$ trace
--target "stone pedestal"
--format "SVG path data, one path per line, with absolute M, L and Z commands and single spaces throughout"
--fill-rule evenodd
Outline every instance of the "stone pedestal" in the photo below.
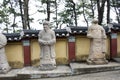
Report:
M 55 58 L 52 58 L 48 57 L 48 55 L 46 55 L 46 58 L 44 58 L 40 59 L 40 64 L 39 69 L 42 70 L 52 70 L 56 68 L 56 63 Z M 51 55 L 49 55 L 49 56 L 50 56 Z
M 109 62 L 105 59 L 87 59 L 87 64 L 92 65 L 98 65 L 103 64 L 107 64 Z
M 39 69 L 42 70 L 51 70 L 56 69 L 56 65 L 50 64 L 42 64 L 44 65 L 40 65 Z

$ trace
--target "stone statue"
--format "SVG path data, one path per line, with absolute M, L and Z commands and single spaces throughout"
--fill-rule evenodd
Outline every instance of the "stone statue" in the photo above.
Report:
M 88 28 L 87 37 L 90 38 L 90 49 L 89 56 L 87 60 L 87 63 L 90 64 L 104 64 L 108 63 L 108 62 L 105 57 L 106 49 L 106 40 L 107 36 L 106 36 L 104 28 L 102 26 L 98 25 L 98 20 L 94 19 L 92 22 L 92 25 L 89 27 Z
M 38 41 L 40 45 L 40 51 L 41 49 L 40 58 L 40 69 L 43 70 L 51 70 L 56 68 L 56 63 L 55 56 L 56 58 L 55 50 L 54 45 L 55 47 L 56 39 L 55 32 L 54 31 L 50 29 L 50 23 L 48 21 L 44 21 L 46 22 L 43 22 L 43 27 L 44 29 L 43 30 L 39 32 L 38 37 Z
M 1 33 L 0 34 L 0 73 L 7 73 L 10 69 L 10 67 L 7 61 L 7 58 L 5 54 L 5 48 L 4 48 L 7 43 L 7 41 L 6 36 Z

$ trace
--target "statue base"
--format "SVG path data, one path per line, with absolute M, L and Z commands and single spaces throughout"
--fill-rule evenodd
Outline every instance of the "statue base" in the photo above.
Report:
M 39 69 L 42 70 L 52 70 L 56 68 L 56 62 L 54 58 L 52 59 L 40 59 L 40 64 Z
M 50 64 L 43 64 L 39 66 L 39 69 L 42 70 L 51 70 L 56 69 L 56 65 Z
M 92 65 L 99 65 L 104 64 L 108 64 L 108 61 L 105 59 L 87 59 L 87 64 Z
M 6 74 L 9 70 L 10 72 L 11 67 L 5 68 L 1 68 L 0 66 L 0 74 Z

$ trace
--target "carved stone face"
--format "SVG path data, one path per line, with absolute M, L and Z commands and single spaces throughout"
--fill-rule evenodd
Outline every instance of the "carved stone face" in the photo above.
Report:
M 43 27 L 45 31 L 49 30 L 49 26 L 46 24 L 44 24 Z

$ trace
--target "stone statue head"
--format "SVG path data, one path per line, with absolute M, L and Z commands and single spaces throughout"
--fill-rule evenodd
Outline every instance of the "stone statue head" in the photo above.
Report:
M 49 30 L 50 29 L 50 25 L 49 21 L 44 21 L 43 23 L 43 27 L 45 31 Z
M 0 48 L 4 47 L 7 43 L 7 39 L 5 35 L 1 33 L 0 34 Z
M 93 19 L 92 22 L 94 24 L 98 24 L 98 19 Z
M 43 24 L 43 26 L 46 25 L 50 26 L 50 22 L 48 21 L 44 21 Z

